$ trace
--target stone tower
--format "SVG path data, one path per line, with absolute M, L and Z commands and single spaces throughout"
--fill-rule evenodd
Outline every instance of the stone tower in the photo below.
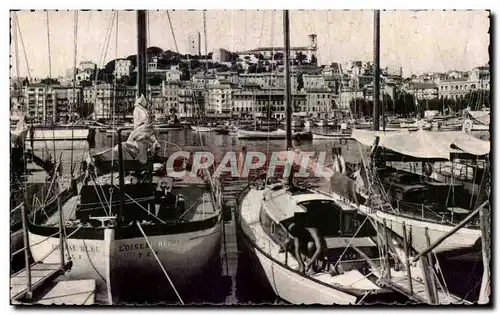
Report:
M 311 34 L 309 35 L 308 36 L 309 40 L 308 57 L 308 61 L 311 62 L 314 56 L 316 60 L 317 44 L 317 35 L 315 34 Z

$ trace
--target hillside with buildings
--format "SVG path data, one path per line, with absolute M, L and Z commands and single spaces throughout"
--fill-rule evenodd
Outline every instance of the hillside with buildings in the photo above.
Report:
M 220 48 L 205 55 L 201 54 L 199 34 L 190 36 L 191 47 L 186 55 L 156 47 L 148 47 L 148 98 L 151 102 L 156 118 L 162 120 L 174 114 L 181 118 L 188 118 L 198 116 L 229 118 L 235 115 L 239 117 L 271 116 L 280 120 L 285 116 L 284 91 L 284 52 L 282 47 L 261 47 L 244 51 L 233 52 Z M 109 61 L 102 69 L 91 61 L 82 61 L 77 69 L 69 69 L 64 77 L 39 80 L 22 78 L 11 80 L 13 95 L 21 97 L 21 107 L 27 118 L 37 122 L 48 123 L 66 121 L 72 115 L 85 118 L 91 114 L 97 119 L 108 120 L 114 115 L 121 117 L 130 113 L 136 97 L 136 55 Z M 365 61 L 354 61 L 343 64 L 336 62 L 326 65 L 317 65 L 317 36 L 311 33 L 308 47 L 292 47 L 290 56 L 292 93 L 292 104 L 296 115 L 321 118 L 330 118 L 340 111 L 349 111 L 359 116 L 370 116 L 373 99 L 373 63 Z M 489 106 L 490 70 L 488 65 L 477 67 L 468 71 L 450 71 L 446 73 L 429 73 L 404 77 L 401 69 L 381 69 L 381 99 L 388 113 L 406 115 L 433 109 L 447 112 L 460 110 L 468 106 L 475 107 Z

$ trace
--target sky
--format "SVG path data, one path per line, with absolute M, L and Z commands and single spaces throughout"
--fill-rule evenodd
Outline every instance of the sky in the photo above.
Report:
M 402 67 L 404 76 L 426 72 L 457 70 L 465 71 L 489 62 L 490 26 L 489 11 L 381 11 L 381 66 L 396 69 Z M 318 49 L 317 56 L 321 65 L 333 62 L 346 62 L 352 60 L 373 60 L 373 11 L 321 10 L 291 10 L 290 15 L 290 37 L 292 46 L 308 46 L 308 34 L 317 33 Z M 18 20 L 22 42 L 18 40 L 18 51 L 19 67 L 16 66 L 16 43 L 11 41 L 11 76 L 17 76 L 18 69 L 21 76 L 27 76 L 26 58 L 33 77 L 62 76 L 73 66 L 75 50 L 75 11 L 48 11 L 49 37 L 47 33 L 47 13 L 43 11 L 18 11 L 16 15 Z M 238 51 L 264 46 L 283 46 L 283 30 L 282 11 L 232 10 L 208 10 L 206 14 L 206 32 L 208 52 L 221 48 Z M 136 54 L 136 14 L 132 11 L 118 11 L 118 29 L 114 19 L 109 42 L 106 37 L 114 11 L 78 11 L 77 36 L 77 64 L 84 60 L 92 60 L 102 67 L 110 60 Z M 189 34 L 201 32 L 203 53 L 204 47 L 203 12 L 198 10 L 169 10 L 174 35 L 181 53 L 187 52 L 187 39 Z M 176 51 L 166 11 L 148 11 L 148 46 L 156 46 Z M 50 64 L 49 59 L 49 38 L 50 42 Z

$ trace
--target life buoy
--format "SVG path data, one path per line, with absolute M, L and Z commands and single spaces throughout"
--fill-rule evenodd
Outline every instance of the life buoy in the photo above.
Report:
M 425 164 L 424 162 L 423 168 L 424 174 L 428 177 L 430 177 L 432 175 L 433 171 L 433 167 L 432 167 L 431 163 L 427 162 Z
M 465 120 L 462 127 L 462 131 L 468 134 L 472 131 L 473 124 L 471 120 L 467 119 L 468 120 Z

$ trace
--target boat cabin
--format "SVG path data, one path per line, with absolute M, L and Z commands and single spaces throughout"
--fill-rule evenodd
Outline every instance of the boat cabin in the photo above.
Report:
M 176 194 L 166 185 L 160 183 L 142 182 L 136 182 L 136 180 L 130 180 L 132 176 L 127 176 L 127 182 L 124 186 L 125 200 L 125 205 L 122 218 L 125 223 L 136 221 L 145 221 L 158 222 L 158 219 L 165 221 L 170 221 L 178 219 L 181 214 L 185 211 L 185 197 L 181 194 Z M 82 186 L 80 193 L 80 202 L 77 207 L 76 212 L 76 219 L 92 223 L 99 223 L 94 218 L 103 217 L 119 213 L 120 205 L 120 200 L 118 184 L 118 179 L 115 177 L 113 186 L 110 182 L 102 184 L 88 183 Z
M 461 218 L 465 217 L 463 213 L 465 211 L 468 215 L 471 202 L 475 203 L 475 197 L 468 193 L 462 183 L 447 183 L 439 182 L 431 178 L 411 172 L 391 167 L 378 168 L 378 173 L 382 183 L 387 193 L 388 199 L 392 206 L 406 214 L 426 219 L 455 222 Z M 454 211 L 455 208 L 463 210 L 460 211 Z

